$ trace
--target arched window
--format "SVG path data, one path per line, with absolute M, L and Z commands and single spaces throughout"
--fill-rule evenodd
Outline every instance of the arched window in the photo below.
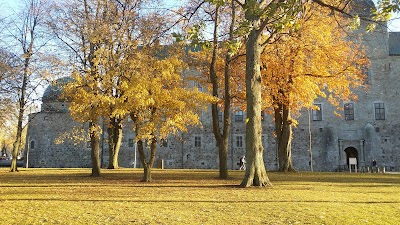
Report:
M 35 147 L 35 141 L 32 140 L 30 143 L 30 149 L 34 149 Z

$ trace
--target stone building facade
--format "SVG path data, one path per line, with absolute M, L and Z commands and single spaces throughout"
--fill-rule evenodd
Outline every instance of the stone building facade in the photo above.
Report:
M 292 145 L 292 155 L 295 168 L 302 170 L 310 170 L 310 143 L 311 147 L 313 169 L 317 171 L 336 171 L 348 168 L 349 158 L 356 158 L 358 168 L 371 166 L 372 160 L 376 160 L 379 166 L 385 166 L 387 171 L 400 171 L 400 93 L 400 33 L 388 33 L 385 27 L 378 27 L 374 32 L 366 33 L 363 38 L 371 64 L 367 71 L 368 79 L 365 89 L 357 91 L 358 101 L 341 103 L 342 109 L 342 117 L 337 117 L 332 113 L 337 109 L 322 98 L 314 102 L 320 107 L 319 111 L 314 110 L 302 112 L 302 116 L 298 118 L 299 124 L 294 130 L 294 137 Z M 68 113 L 68 103 L 59 101 L 57 97 L 59 89 L 49 86 L 43 96 L 43 103 L 41 112 L 30 115 L 25 155 L 25 159 L 30 167 L 90 167 L 90 149 L 86 143 L 74 145 L 72 141 L 67 140 L 62 144 L 55 144 L 56 138 L 63 133 L 71 130 L 75 127 L 88 127 L 88 125 L 75 122 Z M 211 111 L 204 111 L 201 116 L 203 124 L 202 128 L 192 128 L 190 132 L 171 137 L 161 143 L 157 151 L 157 160 L 163 159 L 164 168 L 183 168 L 218 169 L 218 149 L 212 132 Z M 245 113 L 241 111 L 232 112 L 231 134 L 229 140 L 229 157 L 228 164 L 230 169 L 238 169 L 239 157 L 245 154 Z M 264 160 L 268 170 L 274 170 L 278 169 L 277 158 L 277 148 L 275 139 L 273 135 L 274 125 L 270 117 L 266 116 L 263 122 L 263 132 Z M 134 135 L 131 121 L 127 120 L 124 127 L 124 136 L 119 158 L 121 167 L 134 167 L 139 166 L 139 157 L 135 150 Z M 106 133 L 101 138 L 101 154 L 102 166 L 106 166 L 108 161 L 108 149 Z M 359 1 L 361 5 L 361 14 L 369 12 L 373 5 L 372 1 Z

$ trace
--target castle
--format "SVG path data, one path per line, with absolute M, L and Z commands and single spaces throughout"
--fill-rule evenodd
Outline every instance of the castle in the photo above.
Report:
M 299 124 L 294 130 L 294 137 L 292 145 L 292 157 L 295 168 L 299 170 L 310 170 L 310 161 L 315 171 L 336 171 L 348 168 L 350 158 L 356 158 L 358 168 L 371 167 L 374 160 L 388 171 L 400 171 L 400 103 L 398 99 L 400 95 L 400 33 L 388 33 L 385 27 L 378 26 L 374 32 L 366 33 L 363 39 L 371 64 L 367 72 L 369 89 L 357 91 L 358 98 L 356 102 L 341 102 L 343 118 L 337 117 L 332 113 L 336 108 L 322 98 L 314 102 L 321 110 L 304 111 L 298 120 Z M 91 167 L 90 145 L 83 143 L 76 145 L 71 141 L 67 140 L 61 144 L 54 144 L 60 134 L 70 131 L 75 127 L 88 128 L 88 124 L 74 122 L 68 111 L 68 103 L 59 100 L 58 96 L 60 91 L 57 87 L 49 86 L 44 93 L 42 99 L 43 103 L 41 111 L 30 115 L 26 145 L 25 160 L 29 167 Z M 211 111 L 204 111 L 201 116 L 204 127 L 192 129 L 189 133 L 183 133 L 179 136 L 171 137 L 161 143 L 157 150 L 157 159 L 163 162 L 164 168 L 183 168 L 218 169 L 218 151 L 212 130 Z M 228 165 L 230 169 L 238 169 L 239 157 L 245 154 L 245 111 L 236 111 L 231 114 L 232 121 L 230 129 Z M 124 126 L 124 134 L 119 157 L 119 165 L 123 167 L 138 167 L 140 159 L 135 149 L 135 136 L 132 130 L 132 122 L 127 119 Z M 274 170 L 278 169 L 276 141 L 273 136 L 274 126 L 273 122 L 267 117 L 263 121 L 263 134 L 264 158 L 267 170 Z M 101 136 L 101 162 L 103 167 L 107 166 L 108 160 L 108 147 L 106 133 Z M 368 14 L 374 6 L 372 1 L 358 1 L 360 12 Z M 310 156 L 310 145 L 311 143 L 312 160 Z M 364 32 L 365 24 L 359 32 Z M 66 82 L 62 79 L 58 82 Z M 196 82 L 190 85 L 196 86 Z

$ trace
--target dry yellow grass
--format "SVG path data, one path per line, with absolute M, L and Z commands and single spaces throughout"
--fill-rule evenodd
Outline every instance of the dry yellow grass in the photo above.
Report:
M 0 173 L 0 224 L 400 224 L 400 174 L 310 173 L 296 173 L 290 174 L 268 173 L 274 186 L 266 189 L 252 188 L 244 189 L 237 187 L 243 176 L 243 171 L 231 171 L 231 180 L 218 180 L 218 171 L 180 170 L 155 170 L 153 176 L 157 180 L 152 183 L 141 183 L 142 170 L 138 169 L 103 170 L 103 176 L 99 178 L 89 177 L 90 169 L 23 169 L 18 173 L 9 173 L 7 168 L 1 168 Z

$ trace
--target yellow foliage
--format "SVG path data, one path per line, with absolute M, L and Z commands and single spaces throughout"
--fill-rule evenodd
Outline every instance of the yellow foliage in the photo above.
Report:
M 308 108 L 312 108 L 315 99 L 319 97 L 328 98 L 328 101 L 337 106 L 340 101 L 348 100 L 354 96 L 352 89 L 360 87 L 364 83 L 365 76 L 362 71 L 368 64 L 365 53 L 361 46 L 347 35 L 349 31 L 345 31 L 339 26 L 338 21 L 344 23 L 345 19 L 338 16 L 333 17 L 330 12 L 319 7 L 310 5 L 299 22 L 299 29 L 285 36 L 282 36 L 273 43 L 268 45 L 262 55 L 262 76 L 264 84 L 264 104 L 268 107 L 277 107 L 277 104 L 283 104 L 288 106 L 294 114 L 298 113 L 303 107 Z
M 55 144 L 62 144 L 67 140 L 71 140 L 75 146 L 80 144 L 85 143 L 90 140 L 89 137 L 89 132 L 81 127 L 75 127 L 70 131 L 59 134 L 59 136 L 54 140 Z

